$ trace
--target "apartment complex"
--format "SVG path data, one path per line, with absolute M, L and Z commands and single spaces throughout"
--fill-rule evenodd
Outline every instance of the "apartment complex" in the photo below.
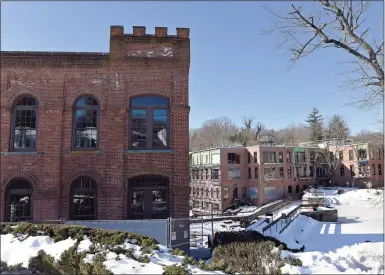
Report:
M 305 144 L 301 146 L 280 146 L 264 145 L 249 147 L 237 147 L 217 148 L 193 152 L 190 153 L 190 182 L 191 192 L 190 196 L 193 212 L 210 212 L 212 207 L 214 212 L 222 212 L 236 200 L 248 202 L 254 205 L 260 205 L 278 199 L 293 196 L 300 193 L 310 185 L 330 183 L 330 176 L 327 172 L 331 162 L 321 159 L 325 149 L 315 144 Z M 364 179 L 374 181 L 376 185 L 383 185 L 382 165 L 383 160 L 383 149 L 375 151 L 379 147 L 372 144 L 361 144 L 359 145 L 345 145 L 337 152 L 344 152 L 343 156 L 336 162 L 338 166 L 335 171 L 334 184 L 346 185 L 347 180 L 351 185 L 361 186 Z M 365 153 L 363 147 L 368 152 L 378 152 L 377 159 L 372 159 Z M 376 167 L 376 174 L 366 172 L 365 167 L 370 167 Z M 348 171 L 353 168 L 353 172 Z
M 106 53 L 48 52 L 1 52 L 1 128 L 0 221 L 51 220 L 62 218 L 74 220 L 97 220 L 146 219 L 176 217 L 188 217 L 189 179 L 188 138 L 189 120 L 188 85 L 190 58 L 189 28 L 176 28 L 176 35 L 169 35 L 166 27 L 155 27 L 155 34 L 146 34 L 146 27 L 133 27 L 133 34 L 125 34 L 122 26 L 110 26 L 110 51 Z

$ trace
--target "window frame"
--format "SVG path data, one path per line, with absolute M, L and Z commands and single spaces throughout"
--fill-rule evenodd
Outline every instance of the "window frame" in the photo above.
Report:
M 5 212 L 4 221 L 8 222 L 10 218 L 10 196 L 13 195 L 18 195 L 22 194 L 29 195 L 31 201 L 29 206 L 30 208 L 30 220 L 21 220 L 24 221 L 33 221 L 33 200 L 32 195 L 34 191 L 34 187 L 31 183 L 31 182 L 23 178 L 14 178 L 9 182 L 5 188 L 3 195 L 4 197 L 5 195 L 5 200 L 4 210 Z M 19 181 L 23 181 L 27 182 L 30 188 L 11 188 L 13 184 L 17 183 Z M 28 217 L 26 216 L 21 216 L 24 217 Z M 15 222 L 19 222 L 21 221 L 17 221 Z
M 9 143 L 9 151 L 12 152 L 36 152 L 37 150 L 38 138 L 38 130 L 39 108 L 39 103 L 35 96 L 28 94 L 24 94 L 19 96 L 14 100 L 12 107 L 11 128 L 10 138 Z M 17 102 L 23 98 L 30 98 L 34 99 L 36 105 L 34 106 L 36 123 L 36 127 L 35 131 L 36 131 L 35 141 L 36 145 L 35 148 L 14 148 L 15 131 L 16 117 L 16 109 L 28 110 L 32 110 L 31 106 L 29 108 L 25 106 L 17 108 L 16 107 Z
M 72 117 L 72 129 L 71 150 L 74 151 L 95 151 L 99 150 L 100 136 L 100 103 L 98 99 L 94 95 L 90 94 L 83 94 L 76 99 L 73 104 Z M 95 110 L 97 111 L 96 120 L 97 125 L 96 126 L 96 147 L 85 148 L 85 147 L 78 148 L 75 146 L 76 138 L 76 111 L 78 110 L 82 110 L 91 111 Z M 92 97 L 97 103 L 96 107 L 97 108 L 88 106 L 89 107 L 77 107 L 76 104 L 82 97 Z
M 97 217 L 98 211 L 98 187 L 97 183 L 92 177 L 86 176 L 82 176 L 75 178 L 71 183 L 69 193 L 69 219 L 74 220 L 85 220 L 83 219 L 79 219 L 74 217 L 79 217 L 81 216 L 74 215 L 74 204 L 73 202 L 74 194 L 79 193 L 87 193 L 94 194 L 95 198 L 94 199 L 94 209 L 93 213 L 94 219 L 90 219 L 92 220 L 96 220 L 99 218 Z M 74 188 L 73 185 L 74 185 L 79 181 L 83 179 L 91 180 L 91 182 L 96 186 L 93 188 Z
M 150 94 L 141 95 L 130 97 L 129 102 L 129 112 L 128 131 L 129 135 L 128 136 L 129 144 L 128 148 L 131 150 L 167 150 L 171 149 L 170 142 L 171 131 L 170 133 L 171 126 L 170 113 L 171 109 L 170 98 L 165 96 Z M 142 147 L 133 147 L 132 144 L 133 139 L 132 136 L 132 131 L 133 127 L 132 122 L 133 117 L 132 116 L 132 109 L 137 109 L 146 110 L 146 146 Z M 153 146 L 153 110 L 167 110 L 167 126 L 166 128 L 167 134 L 166 138 L 167 146 L 157 147 Z M 132 101 L 137 98 L 141 98 L 142 97 L 157 97 L 167 99 L 168 103 L 168 107 L 161 105 L 141 105 L 133 106 Z M 201 157 L 201 164 L 202 162 L 202 155 Z

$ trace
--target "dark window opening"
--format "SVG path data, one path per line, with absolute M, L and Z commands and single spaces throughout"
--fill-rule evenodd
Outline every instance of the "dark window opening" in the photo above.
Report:
M 73 120 L 73 150 L 95 150 L 98 146 L 98 131 L 99 109 L 99 105 L 97 101 L 94 97 L 88 96 L 83 96 L 75 102 Z
M 240 155 L 236 153 L 228 153 L 228 164 L 240 164 Z
M 257 163 L 258 162 L 257 153 L 258 152 L 254 152 L 254 163 Z
M 236 186 L 233 190 L 233 199 L 237 199 L 238 197 L 238 189 Z
M 251 174 L 251 169 L 249 166 L 248 171 L 248 179 L 251 179 L 252 175 Z
M 311 166 L 309 168 L 309 177 L 313 177 L 314 175 L 314 168 L 315 167 Z
M 130 107 L 131 111 L 131 148 L 136 149 L 162 149 L 169 148 L 169 100 L 166 98 L 154 96 L 139 96 L 131 99 Z M 202 162 L 202 156 L 201 158 L 201 164 Z
M 354 160 L 354 157 L 353 150 L 349 150 L 349 160 L 352 161 Z
M 363 149 L 359 149 L 358 152 L 358 158 L 361 159 L 367 159 L 367 151 Z
M 372 175 L 376 175 L 376 169 L 375 164 L 372 164 L 371 171 L 372 169 Z
M 345 172 L 344 165 L 341 165 L 340 168 L 340 174 L 341 176 L 345 176 Z
M 219 178 L 219 169 L 215 168 L 216 169 L 212 169 L 211 172 L 211 179 L 214 180 L 218 180 Z
M 280 178 L 284 178 L 284 168 L 282 167 L 281 166 L 279 170 L 280 176 Z
M 291 178 L 292 177 L 291 172 L 291 167 L 289 167 L 288 166 L 287 171 L 288 178 Z
M 298 185 L 296 185 L 296 193 L 299 193 L 300 191 L 300 186 Z
M 339 160 L 342 161 L 343 161 L 343 152 L 340 151 L 339 154 Z
M 258 179 L 259 175 L 259 168 L 257 167 L 255 167 L 255 172 L 254 170 L 255 174 L 255 179 Z
M 251 155 L 249 151 L 248 153 L 248 163 L 252 162 L 251 161 Z
M 378 164 L 378 175 L 382 175 L 382 169 L 381 164 Z
M 129 180 L 129 185 L 130 189 L 129 212 L 132 219 L 163 219 L 168 217 L 168 179 L 162 177 L 152 176 L 141 176 Z M 197 195 L 203 195 L 203 190 L 197 187 Z
M 279 152 L 278 159 L 279 163 L 283 163 L 283 152 Z
M 70 219 L 77 220 L 96 220 L 96 203 L 97 189 L 96 184 L 91 178 L 87 177 L 80 177 L 73 182 L 71 186 L 70 197 Z
M 292 186 L 288 186 L 288 193 L 291 194 L 292 194 Z
M 32 221 L 32 204 L 31 200 L 32 188 L 31 184 L 27 181 L 22 179 L 13 179 L 8 185 L 6 189 L 5 195 L 6 199 L 6 208 L 5 206 L 6 214 L 6 222 L 13 222 Z
M 246 187 L 242 187 L 242 199 L 245 199 L 246 197 Z
M 37 103 L 35 99 L 31 97 L 21 97 L 15 104 L 13 108 L 12 124 L 11 141 L 11 151 L 32 151 L 36 150 L 37 126 L 37 114 L 38 108 Z

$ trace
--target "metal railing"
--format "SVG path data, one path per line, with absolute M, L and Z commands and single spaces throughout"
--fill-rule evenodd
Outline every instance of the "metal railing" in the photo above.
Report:
M 274 220 L 264 227 L 263 226 L 262 231 L 263 235 L 264 235 L 266 231 L 270 229 L 270 236 L 271 234 L 271 230 L 274 225 L 277 233 L 278 229 L 278 223 L 281 222 L 280 229 L 281 227 L 280 233 L 297 217 L 300 212 L 301 208 L 311 208 L 318 207 L 321 205 L 319 204 L 301 204 L 287 214 L 283 213 L 280 217 Z M 282 228 L 282 224 L 284 220 L 285 222 L 285 226 L 286 227 Z

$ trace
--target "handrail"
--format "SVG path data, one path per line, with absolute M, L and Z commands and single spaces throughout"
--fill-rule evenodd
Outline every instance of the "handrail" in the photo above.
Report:
M 263 235 L 265 231 L 269 229 L 283 219 L 287 219 L 289 216 L 289 218 L 295 214 L 299 209 L 303 208 L 316 207 L 320 206 L 320 204 L 300 204 L 300 205 L 293 209 L 293 210 L 286 214 L 280 214 L 282 215 L 278 218 L 274 220 L 270 223 L 264 227 L 263 226 L 263 230 L 262 228 Z

